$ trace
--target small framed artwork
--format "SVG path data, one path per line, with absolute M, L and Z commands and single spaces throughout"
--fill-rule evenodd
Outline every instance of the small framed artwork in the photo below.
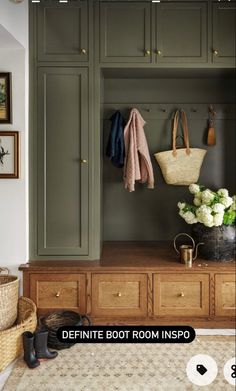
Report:
M 14 179 L 15 178 L 19 178 L 19 132 L 15 131 L 0 131 L 0 178 L 10 178 Z
M 9 73 L 0 73 L 0 124 L 3 123 L 11 123 L 11 74 Z

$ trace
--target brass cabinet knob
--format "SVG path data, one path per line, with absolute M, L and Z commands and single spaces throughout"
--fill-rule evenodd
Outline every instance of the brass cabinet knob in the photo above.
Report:
M 56 296 L 57 298 L 60 296 L 60 292 L 58 292 L 55 294 L 55 298 Z
M 80 162 L 84 164 L 88 163 L 87 162 L 87 159 L 81 159 Z
M 215 49 L 213 51 L 214 56 L 217 56 L 219 53 L 219 51 Z
M 145 55 L 150 56 L 151 52 L 150 50 L 145 50 Z
M 162 56 L 162 51 L 161 50 L 157 50 L 157 52 L 156 52 L 158 56 Z
M 119 297 L 123 296 L 122 295 L 121 292 L 118 292 L 117 295 Z
M 180 297 L 184 297 L 185 295 L 183 291 L 179 294 Z
M 87 50 L 83 48 L 81 50 L 81 54 L 86 55 L 87 54 Z

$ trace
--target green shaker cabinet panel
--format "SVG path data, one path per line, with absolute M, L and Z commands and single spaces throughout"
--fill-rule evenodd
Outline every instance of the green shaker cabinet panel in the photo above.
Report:
M 37 35 L 38 45 L 38 61 L 88 61 L 88 9 L 87 1 L 81 1 L 75 0 L 65 4 L 52 0 L 48 0 L 37 6 L 37 25 L 38 31 Z
M 236 2 L 228 3 L 217 3 L 219 2 L 213 4 L 213 37 L 212 54 L 213 62 L 216 63 L 235 64 L 236 42 Z
M 38 255 L 52 255 L 56 256 L 71 255 L 88 255 L 88 194 L 89 190 L 88 171 L 88 70 L 83 68 L 41 67 L 38 72 L 38 124 L 37 128 L 38 170 L 38 219 Z
M 155 8 L 156 32 L 156 61 L 159 63 L 207 63 L 207 2 L 198 1 L 197 2 L 157 3 Z
M 132 63 L 151 63 L 151 34 L 150 11 L 150 4 L 146 2 L 129 2 L 121 1 L 113 2 L 101 2 L 100 7 L 100 58 L 101 62 Z

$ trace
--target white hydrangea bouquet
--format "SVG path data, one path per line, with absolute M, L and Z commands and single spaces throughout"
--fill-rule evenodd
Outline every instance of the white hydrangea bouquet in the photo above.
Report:
M 202 223 L 207 227 L 220 226 L 224 224 L 227 225 L 234 225 L 236 218 L 236 195 L 230 197 L 227 189 L 220 189 L 216 192 L 197 184 L 190 184 L 189 189 L 190 193 L 194 195 L 193 205 L 183 202 L 178 202 L 179 214 L 188 224 Z

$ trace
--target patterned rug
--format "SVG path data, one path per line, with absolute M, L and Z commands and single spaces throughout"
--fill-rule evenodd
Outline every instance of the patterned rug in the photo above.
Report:
M 234 387 L 225 380 L 223 374 L 223 368 L 226 361 L 235 356 L 235 337 L 209 336 L 200 336 L 190 344 L 88 344 L 74 345 L 71 349 L 60 351 L 58 356 L 55 360 L 42 362 L 39 368 L 32 370 L 28 369 L 22 359 L 18 360 L 8 380 L 3 389 L 5 391 L 132 391 L 184 391 L 201 389 L 219 391 L 226 390 L 233 391 Z M 208 354 L 214 358 L 218 366 L 218 375 L 211 385 L 203 387 L 192 385 L 186 375 L 186 365 L 190 358 L 197 354 Z

